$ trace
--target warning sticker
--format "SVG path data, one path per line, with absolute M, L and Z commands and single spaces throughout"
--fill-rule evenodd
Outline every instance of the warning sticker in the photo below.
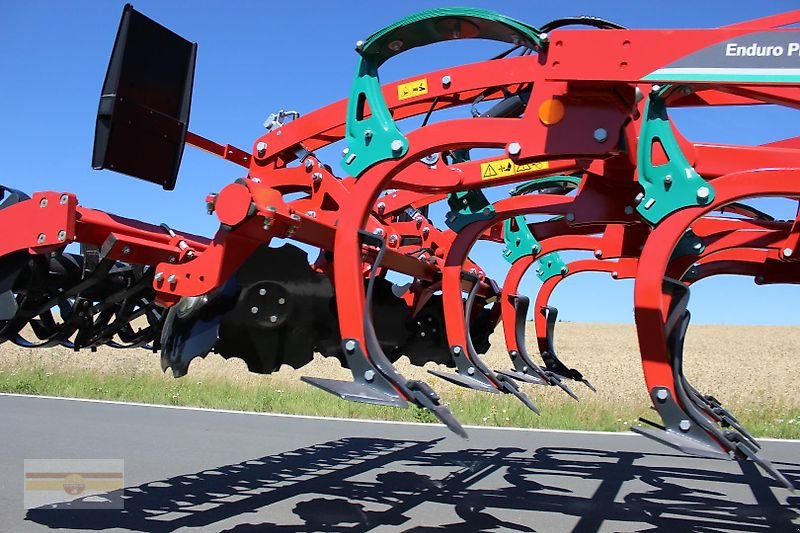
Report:
M 424 95 L 428 93 L 428 87 L 427 78 L 423 78 L 399 85 L 397 87 L 398 99 L 403 100 Z
M 533 172 L 546 169 L 550 166 L 548 162 L 539 162 L 520 165 L 514 164 L 510 158 L 480 164 L 480 169 L 482 180 L 486 180 L 497 179 L 523 173 Z

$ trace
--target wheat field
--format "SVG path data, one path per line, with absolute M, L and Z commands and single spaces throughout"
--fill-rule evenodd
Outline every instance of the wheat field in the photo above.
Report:
M 800 342 L 800 326 L 726 326 L 693 325 L 688 332 L 685 353 L 685 371 L 690 380 L 701 392 L 713 394 L 724 403 L 740 407 L 764 406 L 799 408 L 800 398 L 797 393 L 800 371 L 795 351 Z M 562 360 L 581 371 L 597 387 L 597 395 L 576 384 L 575 390 L 590 401 L 609 403 L 648 403 L 633 325 L 621 324 L 558 323 L 556 330 L 556 348 Z M 129 350 L 99 349 L 95 352 L 85 351 L 77 352 L 64 348 L 28 350 L 6 342 L 0 348 L 0 372 L 34 369 L 50 372 L 84 372 L 120 375 L 153 375 L 168 382 L 173 379 L 169 373 L 162 375 L 158 355 L 141 349 Z M 279 372 L 269 376 L 250 374 L 240 359 L 225 360 L 213 354 L 203 359 L 195 359 L 185 380 L 198 381 L 210 380 L 221 381 L 243 387 L 264 386 L 286 387 L 303 386 L 298 379 L 304 375 L 348 380 L 349 371 L 340 367 L 335 359 L 317 356 L 313 362 L 298 371 L 285 366 Z M 405 357 L 395 365 L 408 378 L 426 380 L 444 396 L 458 388 L 427 373 L 425 369 L 437 367 L 431 363 L 424 368 L 412 366 Z M 499 327 L 492 337 L 492 348 L 483 358 L 492 369 L 510 369 L 502 334 Z M 554 389 L 536 393 L 559 395 Z M 529 326 L 528 338 L 533 339 L 532 322 Z

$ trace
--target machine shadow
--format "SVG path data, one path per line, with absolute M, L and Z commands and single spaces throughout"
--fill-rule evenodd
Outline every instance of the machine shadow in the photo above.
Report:
M 108 494 L 108 499 L 123 498 L 124 510 L 82 510 L 73 508 L 75 501 L 29 511 L 25 519 L 53 528 L 84 531 L 118 528 L 147 532 L 168 532 L 184 527 L 204 526 L 236 533 L 326 531 L 368 531 L 380 526 L 409 526 L 408 531 L 481 531 L 494 528 L 526 532 L 536 531 L 535 515 L 529 514 L 521 524 L 518 517 L 529 511 L 558 513 L 576 524 L 573 531 L 596 531 L 604 522 L 633 523 L 679 531 L 705 531 L 720 528 L 736 531 L 796 531 L 799 527 L 791 522 L 800 516 L 800 498 L 792 496 L 782 504 L 771 491 L 776 484 L 762 475 L 752 463 L 741 463 L 741 471 L 724 472 L 720 470 L 677 466 L 676 455 L 605 451 L 567 447 L 541 447 L 533 453 L 516 448 L 472 449 L 453 451 L 436 449 L 439 440 L 425 441 L 366 438 L 346 438 L 199 472 L 160 480 Z M 800 487 L 800 464 L 777 463 L 784 474 Z M 724 490 L 747 484 L 749 498 L 734 498 Z M 235 517 L 248 524 L 229 522 Z M 415 511 L 426 519 L 412 517 Z

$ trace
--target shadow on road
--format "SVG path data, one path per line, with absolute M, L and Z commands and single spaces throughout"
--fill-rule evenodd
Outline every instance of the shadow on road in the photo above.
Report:
M 586 448 L 540 447 L 534 454 L 517 448 L 473 449 L 456 451 L 436 450 L 439 440 L 425 441 L 364 438 L 348 438 L 132 487 L 107 495 L 124 500 L 124 511 L 71 509 L 74 502 L 57 505 L 58 512 L 45 508 L 29 510 L 26 519 L 55 529 L 88 530 L 119 528 L 148 532 L 168 532 L 184 527 L 204 526 L 236 533 L 336 531 L 367 531 L 380 526 L 408 527 L 407 531 L 481 531 L 498 529 L 533 533 L 537 526 L 535 511 L 556 513 L 579 531 L 595 531 L 605 522 L 639 530 L 706 531 L 722 528 L 735 531 L 796 531 L 800 498 L 792 496 L 783 504 L 773 494 L 774 483 L 760 474 L 752 463 L 742 463 L 739 472 L 686 468 L 692 460 L 672 455 L 600 451 Z M 777 463 L 786 476 L 800 487 L 800 464 Z M 746 498 L 732 498 L 726 490 L 747 484 Z M 233 527 L 219 523 L 234 517 L 245 523 Z

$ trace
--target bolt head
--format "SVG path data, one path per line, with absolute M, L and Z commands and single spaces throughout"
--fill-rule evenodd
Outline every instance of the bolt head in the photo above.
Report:
M 364 44 L 365 44 L 363 40 L 358 40 L 357 42 L 356 40 L 355 46 L 356 50 L 359 50 L 363 48 Z
M 688 419 L 684 419 L 680 421 L 679 426 L 680 430 L 684 432 L 690 431 L 691 427 L 691 423 Z
M 316 182 L 321 181 L 323 177 L 322 173 L 318 172 L 316 172 L 312 174 L 312 180 Z
M 40 233 L 37 238 L 37 242 L 40 243 L 40 244 L 45 242 L 46 238 L 46 237 L 44 233 Z
M 511 155 L 516 156 L 520 154 L 521 152 L 521 147 L 520 143 L 516 142 L 513 142 L 509 144 L 508 149 L 508 153 Z
M 158 282 L 159 282 L 163 279 L 164 275 L 163 272 L 157 272 L 154 277 L 154 280 Z
M 175 284 L 177 280 L 177 276 L 175 274 L 171 274 L 167 279 L 168 283 L 173 284 Z
M 345 346 L 346 351 L 350 352 L 354 351 L 356 347 L 356 343 L 353 339 L 346 341 Z
M 66 231 L 64 230 L 60 230 L 57 235 L 59 241 L 63 241 L 66 240 Z
M 599 143 L 603 143 L 607 141 L 608 137 L 608 133 L 606 129 L 602 128 L 598 128 L 594 130 L 593 135 L 594 140 Z
M 131 251 L 129 246 L 123 246 L 122 250 L 121 250 L 123 255 L 126 255 L 130 253 L 130 251 Z
M 659 389 L 656 394 L 656 398 L 660 401 L 663 402 L 667 400 L 669 395 L 667 390 L 663 389 Z
M 784 248 L 783 252 L 784 256 L 789 257 L 791 257 L 793 253 L 793 250 L 794 249 L 786 247 L 788 248 Z
M 68 195 L 66 194 L 62 194 L 60 198 L 60 202 L 62 205 L 67 203 L 68 199 Z
M 705 201 L 709 198 L 710 194 L 710 190 L 707 186 L 702 186 L 698 188 L 696 193 L 698 200 Z
M 462 350 L 460 346 L 455 346 L 452 350 L 453 354 L 458 355 L 460 355 Z
M 251 311 L 252 314 L 257 314 L 259 310 L 260 309 L 256 306 L 252 306 L 250 311 Z
M 271 315 L 269 320 L 270 320 L 271 323 L 276 323 L 278 319 L 279 318 L 275 315 Z
M 401 140 L 397 139 L 396 139 L 392 141 L 390 146 L 392 151 L 395 152 L 399 152 L 403 149 L 403 144 Z
M 285 303 L 285 298 L 279 298 L 278 300 L 278 304 L 280 305 L 284 305 Z
M 594 253 L 595 257 L 599 258 L 602 257 L 603 253 L 602 250 L 598 249 L 594 251 Z
M 364 379 L 369 382 L 373 380 L 375 376 L 375 372 L 370 369 L 364 372 Z
M 267 147 L 267 143 L 262 141 L 262 142 L 257 143 L 256 148 L 259 157 L 263 157 L 265 155 Z
M 314 161 L 310 159 L 306 159 L 304 163 L 304 168 L 309 171 L 313 168 L 314 164 Z
M 263 296 L 266 295 L 267 292 L 265 288 L 262 288 L 258 290 L 259 294 L 259 295 Z
M 475 370 L 474 367 L 470 367 L 467 369 L 467 373 L 470 375 L 474 375 L 475 374 Z
M 40 201 L 40 207 L 43 208 L 47 206 L 48 202 L 47 198 L 42 198 Z
M 448 87 L 451 83 L 451 76 L 447 75 L 446 75 L 442 77 L 441 82 L 444 87 Z

